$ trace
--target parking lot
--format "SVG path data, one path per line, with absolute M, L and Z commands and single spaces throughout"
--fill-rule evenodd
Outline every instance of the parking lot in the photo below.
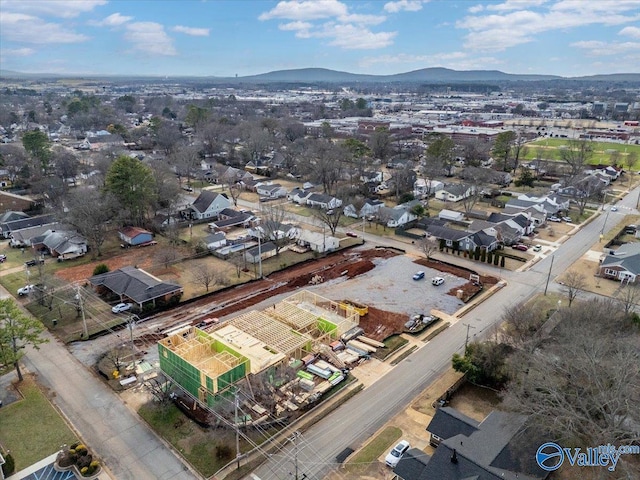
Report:
M 446 293 L 465 284 L 467 280 L 456 276 L 416 264 L 411 257 L 404 255 L 386 259 L 376 259 L 376 268 L 367 273 L 349 280 L 347 289 L 343 279 L 339 279 L 328 282 L 319 287 L 317 291 L 320 295 L 336 300 L 344 298 L 373 306 L 380 309 L 400 313 L 412 314 L 429 312 L 433 308 L 452 315 L 465 304 L 454 296 Z M 444 278 L 444 284 L 439 286 L 431 285 L 431 279 L 436 276 Z M 425 271 L 425 277 L 420 280 L 413 280 L 412 276 L 419 270 Z

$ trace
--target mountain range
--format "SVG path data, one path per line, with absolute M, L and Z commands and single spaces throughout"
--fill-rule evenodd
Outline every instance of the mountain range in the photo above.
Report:
M 384 75 L 357 74 L 321 68 L 306 68 L 274 71 L 256 75 L 237 77 L 215 77 L 169 76 L 173 79 L 180 78 L 225 83 L 275 83 L 279 82 L 292 83 L 434 83 L 459 82 L 499 82 L 522 81 L 546 81 L 561 80 L 619 82 L 640 82 L 640 73 L 621 73 L 575 77 L 565 77 L 553 75 L 531 74 L 511 74 L 496 70 L 467 70 L 461 71 L 438 67 L 421 69 L 403 73 Z M 159 80 L 166 77 L 160 76 L 138 75 L 123 75 L 54 74 L 46 74 L 24 73 L 0 69 L 0 77 L 17 79 L 56 78 L 92 78 L 99 79 L 112 78 L 121 80 L 125 78 Z

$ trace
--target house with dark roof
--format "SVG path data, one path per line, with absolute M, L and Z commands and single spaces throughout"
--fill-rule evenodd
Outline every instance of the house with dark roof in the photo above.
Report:
M 619 247 L 617 251 L 610 251 L 601 262 L 599 266 L 599 276 L 604 278 L 616 280 L 623 282 L 636 283 L 637 279 L 640 274 L 640 243 L 627 243 Z
M 404 464 L 404 456 L 394 470 L 397 479 L 408 480 L 543 480 L 550 474 L 538 466 L 535 460 L 537 448 L 544 442 L 526 435 L 525 430 L 526 416 L 497 411 L 491 412 L 482 422 L 478 422 L 449 407 L 441 407 L 437 411 L 426 430 L 438 438 L 436 452 L 430 457 L 411 454 L 409 469 Z M 421 471 L 419 463 L 424 464 Z M 415 462 L 416 457 L 422 461 Z
M 249 263 L 255 264 L 261 261 L 260 259 L 264 260 L 271 257 L 276 255 L 276 246 L 273 242 L 269 241 L 256 246 L 251 248 L 245 251 L 245 260 Z
M 307 201 L 307 198 L 314 192 L 310 189 L 303 189 L 296 187 L 290 191 L 287 195 L 287 199 L 293 202 L 301 205 L 305 205 Z
M 138 227 L 129 226 L 123 228 L 118 231 L 118 236 L 122 241 L 125 246 L 137 246 L 153 241 L 153 233 L 146 230 Z
M 47 250 L 50 255 L 60 261 L 71 258 L 76 258 L 83 255 L 87 252 L 87 243 L 85 238 L 77 232 L 73 230 L 47 230 L 44 234 L 31 239 L 32 247 L 38 251 Z
M 448 437 L 441 440 L 435 452 L 429 460 L 420 476 L 403 480 L 461 480 L 465 479 L 488 480 L 543 480 L 550 474 L 538 466 L 535 460 L 537 448 L 544 442 L 526 435 L 525 430 L 526 416 L 497 411 L 493 411 L 480 423 L 449 410 L 440 416 L 440 408 L 427 428 L 430 433 L 434 429 Z
M 141 311 L 147 304 L 155 307 L 163 303 L 178 302 L 183 293 L 181 285 L 163 281 L 141 269 L 128 266 L 113 271 L 93 276 L 88 280 L 97 293 L 104 296 L 116 296 L 120 302 L 131 302 L 136 304 Z
M 17 219 L 18 220 L 9 221 L 5 223 L 0 223 L 0 234 L 5 238 L 10 238 L 12 233 L 23 229 L 32 227 L 52 224 L 57 222 L 56 221 L 53 214 L 47 214 L 33 217 Z
M 416 448 L 410 448 L 403 456 L 400 461 L 393 470 L 395 476 L 395 480 L 405 480 L 419 478 L 419 476 L 425 468 L 431 456 Z
M 227 241 L 226 236 L 224 232 L 218 232 L 216 233 L 210 234 L 205 237 L 203 241 L 209 250 L 214 250 L 222 247 L 226 245 Z
M 209 230 L 217 230 L 228 229 L 232 227 L 249 227 L 256 221 L 256 217 L 251 212 L 245 211 L 240 211 L 229 208 L 226 208 L 218 213 L 218 219 L 213 222 L 209 223 Z
M 225 194 L 222 194 L 208 190 L 203 190 L 198 197 L 189 208 L 190 212 L 189 213 L 191 218 L 198 220 L 209 218 L 217 218 L 219 213 L 224 209 L 231 207 L 231 202 Z

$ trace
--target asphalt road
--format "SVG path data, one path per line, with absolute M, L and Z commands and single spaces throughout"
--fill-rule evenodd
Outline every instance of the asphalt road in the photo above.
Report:
M 508 285 L 471 311 L 463 318 L 407 358 L 373 385 L 358 394 L 305 432 L 295 443 L 291 442 L 246 478 L 248 480 L 322 479 L 336 467 L 335 457 L 346 448 L 357 448 L 380 428 L 387 420 L 405 408 L 415 396 L 430 384 L 449 367 L 452 354 L 463 350 L 466 336 L 481 338 L 489 334 L 492 326 L 500 321 L 500 313 L 507 307 L 523 301 L 544 290 L 549 276 L 552 280 L 567 269 L 589 249 L 599 238 L 603 225 L 610 228 L 620 220 L 620 215 L 633 212 L 640 189 L 635 189 L 618 204 L 618 211 L 600 216 L 582 228 L 555 251 L 552 257 L 548 256 L 524 272 L 501 272 L 508 281 Z M 556 291 L 563 288 L 551 280 L 549 291 Z M 365 235 L 368 241 L 380 243 L 380 239 L 375 239 Z

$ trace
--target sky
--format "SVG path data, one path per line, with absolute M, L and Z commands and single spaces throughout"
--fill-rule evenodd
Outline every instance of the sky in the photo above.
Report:
M 29 73 L 227 77 L 252 75 L 278 70 L 314 67 L 357 73 L 382 75 L 400 73 L 430 67 L 443 67 L 458 70 L 499 70 L 507 73 L 560 75 L 565 77 L 614 73 L 640 73 L 640 0 L 499 0 L 495 1 L 453 0 L 292 0 L 280 1 L 258 0 L 0 0 L 0 69 Z

